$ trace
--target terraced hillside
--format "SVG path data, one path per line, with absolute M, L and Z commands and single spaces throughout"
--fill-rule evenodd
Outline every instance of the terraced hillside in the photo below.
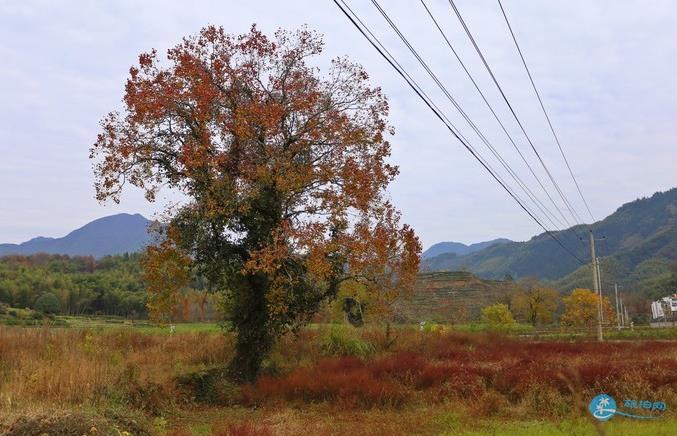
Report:
M 487 280 L 481 279 L 469 272 L 458 271 L 456 272 L 433 272 L 420 274 L 413 297 L 409 300 L 400 304 L 397 311 L 403 319 L 409 322 L 428 321 L 465 322 L 479 319 L 481 309 L 486 306 L 498 302 L 508 302 L 509 294 L 515 285 L 509 281 Z

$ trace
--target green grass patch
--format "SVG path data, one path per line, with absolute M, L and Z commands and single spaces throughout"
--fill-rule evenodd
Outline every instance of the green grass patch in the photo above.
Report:
M 442 433 L 446 435 L 462 435 L 469 436 L 473 435 L 540 436 L 584 436 L 597 434 L 597 424 L 586 418 L 564 420 L 560 422 L 540 421 L 509 421 L 494 419 L 479 421 L 470 425 L 470 429 L 466 424 L 465 430 L 461 427 L 455 427 Z M 622 435 L 626 436 L 673 435 L 677 426 L 677 419 L 669 419 L 649 421 L 643 421 L 627 419 L 618 416 L 610 421 L 598 424 L 607 436 Z

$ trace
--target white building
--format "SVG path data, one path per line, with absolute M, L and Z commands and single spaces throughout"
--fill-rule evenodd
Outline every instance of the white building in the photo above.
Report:
M 677 294 L 672 294 L 672 296 L 664 297 L 656 301 L 652 302 L 651 306 L 652 316 L 652 326 L 662 326 L 663 323 L 669 323 L 669 325 L 675 324 L 677 320 Z

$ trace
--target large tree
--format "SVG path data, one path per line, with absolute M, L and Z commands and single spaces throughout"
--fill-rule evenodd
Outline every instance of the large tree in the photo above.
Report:
M 127 183 L 143 189 L 151 202 L 162 186 L 180 191 L 187 200 L 167 211 L 167 225 L 162 227 L 164 241 L 149 249 L 145 263 L 152 308 L 160 308 L 187 281 L 187 269 L 205 278 L 213 289 L 225 295 L 230 321 L 237 333 L 236 354 L 230 366 L 243 380 L 255 378 L 266 355 L 279 334 L 305 324 L 323 301 L 334 297 L 343 281 L 361 282 L 374 294 L 412 288 L 419 262 L 420 244 L 411 227 L 400 224 L 400 216 L 385 196 L 385 189 L 399 170 L 387 162 L 391 148 L 385 136 L 393 132 L 386 120 L 389 105 L 380 88 L 370 85 L 366 71 L 343 57 L 333 60 L 325 76 L 308 62 L 322 52 L 322 39 L 315 33 L 304 29 L 294 32 L 278 31 L 271 40 L 253 27 L 249 33 L 238 36 L 227 35 L 222 28 L 208 27 L 169 50 L 164 63 L 155 51 L 139 55 L 139 65 L 131 68 L 124 98 L 124 112 L 112 112 L 101 121 L 102 130 L 91 150 L 95 168 L 97 199 L 119 201 L 122 187 Z
M 532 325 L 551 323 L 560 299 L 559 293 L 555 290 L 547 287 L 535 279 L 527 279 L 519 282 L 519 287 L 512 296 L 511 301 L 511 309 L 520 319 L 528 322 Z
M 587 289 L 578 288 L 573 290 L 570 295 L 563 298 L 566 308 L 560 319 L 561 324 L 567 326 L 576 326 L 581 327 L 585 326 L 592 327 L 598 324 L 600 298 L 597 294 Z M 608 298 L 603 296 L 602 301 L 602 315 L 604 324 L 614 324 L 616 320 L 614 310 Z

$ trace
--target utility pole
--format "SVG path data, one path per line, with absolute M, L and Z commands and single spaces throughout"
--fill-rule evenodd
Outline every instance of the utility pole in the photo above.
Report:
M 619 302 L 618 295 L 618 285 L 616 284 L 614 285 L 615 295 L 615 300 L 617 319 L 617 323 L 618 329 L 620 332 L 621 326 L 621 319 Z
M 603 342 L 602 319 L 602 303 L 600 290 L 599 283 L 599 279 L 597 261 L 595 253 L 595 244 L 594 235 L 591 229 L 589 235 L 590 236 L 591 254 L 592 260 L 593 282 L 595 293 L 598 297 L 598 316 L 597 335 L 598 341 Z
M 596 268 L 598 284 L 598 293 L 600 301 L 599 303 L 599 307 L 600 315 L 602 323 L 604 323 L 604 314 L 602 302 L 602 297 L 603 293 L 601 275 L 600 262 L 599 258 L 596 258 Z

